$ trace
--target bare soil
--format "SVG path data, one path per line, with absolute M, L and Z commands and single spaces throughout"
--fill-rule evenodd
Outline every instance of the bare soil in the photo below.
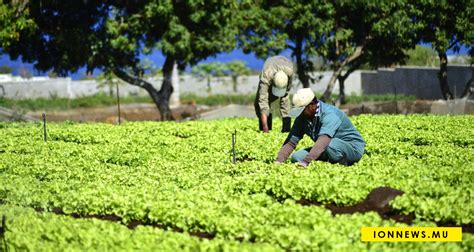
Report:
M 457 111 L 440 111 L 444 108 L 438 104 L 436 109 L 433 109 L 435 101 L 417 100 L 418 101 L 407 102 L 403 101 L 397 102 L 365 102 L 358 104 L 350 104 L 341 106 L 341 109 L 349 115 L 370 114 L 415 114 L 419 113 L 426 114 L 430 113 L 439 114 L 444 114 L 448 113 L 455 114 L 474 114 L 474 102 L 468 102 L 465 109 Z M 108 107 L 88 108 L 73 109 L 66 111 L 46 111 L 47 120 L 55 122 L 64 121 L 87 122 L 103 122 L 115 124 L 119 121 L 117 105 Z M 251 109 L 240 107 L 233 108 L 229 111 L 224 109 L 211 115 L 207 112 L 219 107 L 215 107 L 203 106 L 190 103 L 170 108 L 172 113 L 176 121 L 190 120 L 200 118 L 201 114 L 208 119 L 227 117 L 244 116 L 254 115 L 253 108 Z M 146 103 L 128 104 L 120 106 L 120 121 L 157 121 L 161 120 L 161 116 L 157 108 L 154 104 Z M 41 120 L 43 111 L 26 112 L 26 117 Z M 0 112 L 0 122 L 2 120 Z
M 405 223 L 411 225 L 414 219 L 416 218 L 415 213 L 401 214 L 391 208 L 389 204 L 395 197 L 405 194 L 404 192 L 390 187 L 378 187 L 371 191 L 364 201 L 350 206 L 338 206 L 333 203 L 327 204 L 325 205 L 316 201 L 308 199 L 301 199 L 296 202 L 302 205 L 308 205 L 323 206 L 331 211 L 334 216 L 340 214 L 349 214 L 371 212 L 369 211 L 377 212 L 382 219 L 391 219 L 397 222 Z M 467 233 L 474 233 L 474 225 L 468 224 L 456 225 L 455 223 L 443 222 L 436 222 L 437 226 L 442 227 L 462 227 L 462 232 Z
M 328 204 L 323 204 L 313 200 L 307 199 L 302 199 L 295 201 L 299 204 L 307 206 L 317 206 L 324 207 L 330 210 L 334 216 L 340 214 L 346 214 L 363 213 L 371 211 L 375 211 L 384 219 L 391 219 L 397 222 L 401 222 L 410 225 L 416 217 L 414 213 L 411 213 L 407 215 L 400 214 L 394 211 L 388 204 L 396 197 L 404 194 L 404 192 L 390 187 L 378 187 L 370 192 L 364 201 L 351 206 L 338 206 L 334 203 Z M 76 213 L 68 214 L 64 213 L 62 209 L 58 208 L 54 208 L 51 212 L 60 215 L 66 215 L 75 218 L 93 218 L 107 221 L 118 222 L 122 222 L 122 217 L 115 215 L 83 215 Z M 171 230 L 175 232 L 183 233 L 184 230 L 175 226 L 156 223 L 151 223 L 139 220 L 132 220 L 126 224 L 128 228 L 133 230 L 139 225 L 149 226 L 162 229 Z M 213 239 L 217 234 L 201 231 L 195 231 L 193 232 L 189 232 L 190 235 L 205 239 Z M 464 224 L 460 226 L 463 233 L 474 233 L 474 228 L 472 224 Z M 452 223 L 441 222 L 437 222 L 437 225 L 441 227 L 460 227 Z M 45 210 L 41 208 L 34 208 L 38 212 L 44 212 Z M 240 237 L 234 238 L 240 242 L 244 239 Z M 252 238 L 248 241 L 253 242 Z
M 102 122 L 115 124 L 118 123 L 118 106 L 112 106 L 110 107 L 86 108 L 73 109 L 66 111 L 47 111 L 46 116 L 48 121 L 57 122 L 64 121 L 87 122 Z M 121 122 L 128 121 L 161 121 L 161 116 L 157 108 L 154 104 L 128 104 L 120 106 L 120 118 Z M 201 113 L 208 111 L 211 108 L 197 106 L 194 104 L 185 104 L 171 108 L 172 116 L 178 121 L 196 118 Z M 34 112 L 28 112 L 27 115 L 42 121 L 42 111 L 36 111 Z

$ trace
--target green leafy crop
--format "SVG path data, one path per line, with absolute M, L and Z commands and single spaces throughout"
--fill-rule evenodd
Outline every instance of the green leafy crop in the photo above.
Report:
M 474 208 L 472 197 L 474 193 L 474 116 L 437 116 L 417 115 L 381 116 L 363 115 L 351 119 L 367 143 L 366 152 L 361 161 L 350 167 L 320 162 L 312 162 L 308 169 L 299 169 L 293 164 L 275 165 L 274 159 L 286 135 L 276 131 L 266 134 L 259 133 L 256 119 L 229 119 L 212 121 L 168 122 L 130 122 L 117 126 L 105 124 L 78 124 L 70 123 L 48 124 L 48 142 L 43 142 L 42 125 L 32 123 L 0 123 L 0 216 L 5 216 L 8 228 L 4 235 L 9 250 L 152 250 L 283 250 L 434 250 L 474 250 L 474 235 L 463 233 L 463 243 L 364 243 L 360 241 L 360 228 L 364 226 L 403 226 L 407 225 L 382 219 L 374 212 L 332 216 L 330 211 L 322 206 L 302 206 L 295 201 L 304 198 L 319 202 L 348 206 L 362 201 L 372 189 L 382 186 L 389 186 L 406 192 L 391 202 L 391 207 L 398 213 L 415 213 L 416 217 L 412 226 L 434 226 L 435 222 L 472 225 Z M 120 217 L 118 223 L 92 219 L 76 219 L 71 216 L 112 215 Z M 233 165 L 231 154 L 231 136 L 237 130 L 236 157 L 237 163 Z M 134 221 L 163 227 L 159 229 L 146 225 L 130 231 L 123 225 Z M 204 232 L 216 236 L 212 241 L 189 236 L 193 232 Z M 297 148 L 311 146 L 311 141 L 306 137 Z M 56 215 L 51 212 L 59 208 L 67 215 Z M 276 120 L 274 127 L 278 130 L 282 121 Z

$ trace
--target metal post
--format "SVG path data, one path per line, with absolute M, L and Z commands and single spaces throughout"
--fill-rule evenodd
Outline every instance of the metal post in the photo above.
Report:
M 44 135 L 44 142 L 48 141 L 47 140 L 47 136 L 46 123 L 46 116 L 45 112 L 42 113 L 43 121 L 43 125 L 44 133 L 43 131 Z
M 73 96 L 72 91 L 71 83 L 71 79 L 69 76 L 67 79 L 67 92 L 68 96 L 67 109 L 70 110 L 71 106 L 71 100 Z
M 395 101 L 395 105 L 396 107 L 395 106 L 396 114 L 398 114 L 398 109 L 397 94 L 396 88 L 394 85 L 394 92 L 395 98 L 394 96 Z
M 6 241 L 5 234 L 7 230 L 6 223 L 6 216 L 4 215 L 2 215 L 2 225 L 0 227 L 0 238 L 3 242 L 3 245 L 5 249 L 5 252 L 8 252 L 7 242 Z
M 235 149 L 236 137 L 236 129 L 232 135 L 232 146 L 233 160 L 234 165 L 236 162 L 236 153 Z
M 120 126 L 121 120 L 120 105 L 119 87 L 118 84 L 119 86 L 118 80 L 116 83 L 116 93 L 117 97 L 118 113 L 118 123 Z

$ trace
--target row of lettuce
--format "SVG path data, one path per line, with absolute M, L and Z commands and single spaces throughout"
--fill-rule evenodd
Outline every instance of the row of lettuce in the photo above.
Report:
M 46 231 L 51 245 L 72 239 L 62 234 L 69 224 L 85 232 L 93 226 L 100 236 L 109 237 L 102 242 L 85 234 L 76 240 L 81 248 L 113 246 L 115 238 L 104 234 L 116 229 L 123 229 L 123 244 L 129 248 L 144 248 L 126 239 L 149 239 L 151 233 L 167 238 L 150 244 L 156 248 L 170 244 L 176 247 L 197 245 L 201 248 L 222 249 L 224 245 L 236 250 L 295 249 L 306 250 L 388 248 L 404 249 L 421 248 L 427 244 L 369 244 L 360 242 L 360 226 L 390 226 L 403 224 L 382 220 L 376 213 L 331 216 L 330 212 L 322 207 L 298 205 L 294 202 L 302 197 L 320 202 L 348 205 L 362 201 L 372 189 L 381 186 L 389 186 L 406 192 L 391 203 L 393 208 L 403 213 L 414 212 L 417 217 L 413 225 L 430 226 L 438 222 L 461 224 L 472 224 L 474 176 L 474 141 L 473 116 L 360 116 L 352 119 L 367 142 L 366 156 L 351 168 L 314 161 L 307 170 L 299 170 L 294 164 L 274 165 L 273 160 L 286 135 L 275 131 L 267 135 L 257 132 L 256 120 L 234 119 L 206 122 L 168 123 L 129 123 L 118 126 L 99 124 L 51 124 L 48 128 L 48 141 L 43 143 L 41 124 L 0 124 L 0 182 L 1 215 L 6 215 L 8 226 L 15 230 L 6 232 L 7 241 L 13 248 L 30 245 L 37 249 L 43 236 L 28 238 L 20 228 L 33 219 L 39 233 Z M 142 227 L 145 233 L 129 230 L 116 223 L 105 224 L 98 220 L 83 220 L 46 213 L 34 213 L 35 207 L 49 210 L 60 208 L 66 213 L 106 215 L 113 214 L 122 217 L 123 224 L 136 220 L 149 224 L 161 224 L 170 230 L 153 231 L 153 227 Z M 474 248 L 474 235 L 464 234 L 462 244 L 430 244 L 432 249 L 461 250 Z M 216 236 L 211 242 L 173 232 L 173 227 L 189 232 L 206 232 Z M 236 151 L 238 164 L 231 164 L 231 136 L 236 129 L 237 133 Z M 306 138 L 299 147 L 309 146 L 311 142 Z

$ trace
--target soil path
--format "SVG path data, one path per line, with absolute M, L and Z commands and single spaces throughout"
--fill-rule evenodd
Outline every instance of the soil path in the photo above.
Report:
M 66 120 L 78 122 L 101 122 L 114 123 L 118 122 L 118 110 L 117 106 L 110 106 L 108 107 L 86 108 L 73 109 L 66 111 L 46 111 L 47 119 L 49 121 L 57 122 Z M 120 110 L 121 121 L 159 121 L 161 118 L 159 111 L 154 104 L 141 103 L 139 104 L 131 104 L 121 105 Z M 180 106 L 172 107 L 171 108 L 172 113 L 176 120 L 180 121 L 188 118 L 190 119 L 196 117 L 201 113 L 210 109 L 209 107 L 203 106 L 197 106 L 193 104 L 184 104 Z M 28 112 L 26 115 L 34 118 L 41 119 L 43 111 L 36 111 L 32 112 Z

